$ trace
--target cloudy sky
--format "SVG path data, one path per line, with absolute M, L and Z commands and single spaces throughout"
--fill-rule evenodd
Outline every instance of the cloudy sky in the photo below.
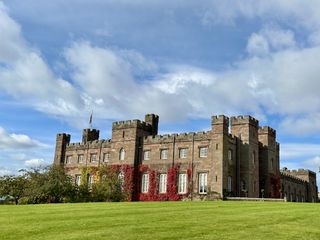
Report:
M 248 0 L 244 1 L 220 0 L 187 1 L 145 0 L 54 0 L 50 1 L 20 0 L 0 0 L 0 174 L 15 173 L 18 169 L 51 163 L 54 155 L 55 136 L 57 132 L 72 133 L 72 141 L 80 141 L 81 129 L 88 127 L 89 116 L 93 110 L 94 127 L 101 129 L 101 138 L 110 138 L 111 121 L 138 118 L 142 119 L 145 113 L 152 112 L 160 115 L 160 133 L 209 130 L 210 126 L 210 116 L 218 114 L 235 115 L 251 114 L 260 120 L 260 125 L 269 125 L 277 130 L 278 140 L 281 144 L 281 166 L 292 168 L 309 168 L 317 172 L 320 164 L 320 28 L 320 2 L 316 0 L 303 1 L 295 0 Z

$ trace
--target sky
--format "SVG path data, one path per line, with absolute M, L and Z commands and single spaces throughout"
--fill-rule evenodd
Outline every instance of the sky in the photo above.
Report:
M 297 0 L 205 0 L 201 1 L 163 0 L 54 0 L 50 1 L 20 0 L 0 0 L 0 175 L 17 173 L 19 169 L 51 164 L 53 160 L 56 134 L 62 132 L 71 133 L 73 142 L 80 142 L 82 129 L 87 128 L 90 115 L 93 111 L 93 126 L 101 130 L 100 138 L 110 138 L 112 121 L 142 118 L 147 113 L 157 113 L 160 117 L 160 133 L 174 133 L 210 130 L 210 116 L 222 114 L 230 116 L 251 115 L 259 119 L 260 125 L 268 125 L 277 130 L 277 139 L 281 146 L 280 166 L 292 169 L 305 168 L 318 172 L 320 164 L 320 69 L 320 0 L 301 1 Z

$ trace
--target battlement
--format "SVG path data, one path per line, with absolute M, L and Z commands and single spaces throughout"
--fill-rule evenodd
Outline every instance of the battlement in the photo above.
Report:
M 122 121 L 113 122 L 112 125 L 112 129 L 114 130 L 118 129 L 133 128 L 137 128 L 145 130 L 149 130 L 151 129 L 151 125 L 143 121 L 136 119 L 132 120 Z
M 259 127 L 258 132 L 258 134 L 267 134 L 271 136 L 276 137 L 276 130 L 275 130 L 272 128 L 268 126 L 261 126 L 263 127 Z
M 93 148 L 96 148 L 102 146 L 102 147 L 106 147 L 110 146 L 112 140 L 110 139 L 103 139 L 101 140 L 96 140 L 85 143 L 75 142 L 77 143 L 70 143 L 66 145 L 68 150 L 73 149 Z
M 281 169 L 280 174 L 283 179 L 285 177 L 290 179 L 290 181 L 294 180 L 299 183 L 303 183 L 305 184 L 308 182 L 300 178 L 293 175 L 292 175 L 286 171 L 282 171 Z
M 294 170 L 284 169 L 280 171 L 282 171 L 291 174 L 289 173 L 293 174 L 298 175 L 307 175 L 311 174 L 312 175 L 316 175 L 316 173 L 308 169 L 302 169 Z
M 175 134 L 169 134 L 152 136 L 148 136 L 144 137 L 144 142 L 147 143 L 156 143 L 173 142 L 175 138 L 176 141 L 183 141 L 202 140 L 208 140 L 209 138 L 209 132 L 205 132 L 203 131 L 201 132 L 194 132 Z
M 59 133 L 58 132 L 57 137 L 69 137 L 70 139 L 71 135 L 69 134 L 63 133 Z
M 211 123 L 212 125 L 217 124 L 222 124 L 227 123 L 225 124 L 229 125 L 229 118 L 227 116 L 223 115 L 214 115 L 216 116 L 212 116 L 211 119 Z
M 253 117 L 251 116 L 247 115 L 245 116 L 240 116 L 234 117 L 234 116 L 230 118 L 231 122 L 231 126 L 232 125 L 249 124 L 253 126 L 254 126 L 258 127 L 259 125 L 259 121 Z

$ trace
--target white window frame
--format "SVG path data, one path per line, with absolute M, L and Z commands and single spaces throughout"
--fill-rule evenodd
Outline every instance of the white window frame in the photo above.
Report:
M 207 194 L 208 190 L 208 173 L 204 172 L 203 173 L 199 173 L 198 176 L 198 186 L 199 194 Z
M 232 192 L 232 177 L 230 176 L 228 176 L 227 181 L 227 190 L 228 192 Z
M 208 147 L 206 146 L 202 146 L 204 147 L 200 147 L 199 150 L 199 157 L 202 158 L 206 158 L 208 155 Z
M 161 149 L 160 152 L 160 159 L 164 159 L 162 160 L 167 159 L 168 159 L 168 149 Z
M 70 164 L 72 160 L 72 155 L 67 155 L 66 157 L 65 164 Z
M 233 161 L 233 153 L 232 149 L 228 149 L 228 161 L 231 162 Z
M 144 160 L 150 160 L 151 151 L 149 150 L 145 150 L 144 153 Z
M 159 176 L 159 193 L 166 193 L 167 191 L 167 174 L 165 173 L 161 173 Z
M 93 175 L 89 175 L 88 178 L 88 185 L 89 189 L 91 189 L 94 182 L 94 176 Z
M 142 173 L 141 188 L 141 192 L 144 193 L 148 193 L 149 189 L 149 175 L 148 173 L 144 173 L 143 175 Z
M 107 152 L 103 154 L 103 162 L 109 162 L 111 158 L 111 153 L 109 152 Z
M 178 176 L 178 192 L 179 194 L 183 194 L 187 193 L 187 174 L 185 173 L 180 173 Z
M 179 158 L 183 159 L 186 158 L 187 158 L 188 150 L 187 148 L 180 148 L 179 151 Z
M 77 162 L 79 163 L 83 163 L 84 158 L 84 154 L 78 154 L 78 158 Z
M 119 152 L 119 160 L 123 161 L 124 159 L 125 161 L 125 152 L 124 148 L 121 148 Z
M 254 150 L 252 153 L 252 162 L 254 166 L 256 163 L 256 153 Z
M 122 187 L 124 184 L 125 177 L 123 171 L 120 171 L 118 175 L 118 179 Z
M 76 186 L 80 186 L 81 184 L 81 175 L 75 175 L 75 182 Z
M 90 162 L 96 162 L 97 160 L 97 153 L 91 153 L 90 156 Z M 95 157 L 94 158 L 94 156 L 95 156 Z

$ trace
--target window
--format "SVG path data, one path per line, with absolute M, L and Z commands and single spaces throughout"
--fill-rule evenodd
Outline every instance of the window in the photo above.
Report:
M 168 149 L 164 149 L 160 150 L 160 159 L 167 159 L 168 157 Z
M 142 181 L 141 192 L 144 193 L 148 193 L 149 187 L 149 174 L 143 174 L 142 177 Z
M 253 192 L 257 191 L 256 190 L 256 181 L 254 181 L 253 184 Z
M 179 179 L 178 186 L 178 192 L 179 194 L 183 194 L 187 192 L 187 174 L 183 173 L 181 174 L 179 174 L 179 176 L 178 181 Z
M 91 190 L 94 180 L 94 176 L 93 175 L 89 175 L 88 178 L 88 186 Z
M 208 147 L 200 147 L 199 150 L 199 154 L 200 158 L 204 158 L 208 156 Z
M 241 183 L 241 189 L 242 191 L 246 191 L 246 184 L 244 180 L 242 180 Z
M 72 157 L 73 156 L 69 155 L 67 156 L 66 157 L 65 164 L 70 164 L 72 159 Z
M 78 163 L 83 163 L 84 157 L 84 156 L 85 155 L 81 154 L 79 155 L 78 156 Z
M 271 170 L 275 169 L 274 168 L 274 159 L 272 157 L 271 162 Z
M 207 192 L 207 173 L 199 173 L 199 194 L 206 194 Z
M 230 176 L 228 176 L 227 183 L 227 190 L 228 192 L 232 192 L 232 177 Z
M 90 162 L 96 162 L 97 158 L 97 154 L 95 152 L 94 154 L 90 154 Z
M 257 152 L 253 151 L 252 156 L 252 163 L 255 164 L 256 162 L 256 153 Z
M 187 156 L 187 148 L 181 148 L 179 151 L 179 158 L 186 158 Z
M 144 150 L 144 160 L 150 160 L 150 150 L 146 150 L 145 152 Z
M 167 174 L 160 174 L 159 177 L 159 193 L 166 193 L 167 189 L 166 191 L 167 183 Z
M 80 186 L 81 184 L 81 175 L 76 175 L 75 178 L 75 182 L 76 186 Z
M 108 153 L 104 153 L 103 158 L 103 162 L 107 162 L 111 159 L 111 155 L 110 152 L 106 152 Z
M 121 184 L 122 187 L 124 183 L 124 174 L 121 170 L 118 175 L 118 179 L 120 184 Z
M 228 158 L 229 162 L 232 162 L 233 158 L 233 153 L 231 149 L 229 149 L 228 152 Z
M 216 144 L 216 150 L 220 149 L 219 148 L 219 144 Z
M 125 158 L 125 150 L 122 148 L 120 151 L 119 156 L 119 160 L 124 160 Z

